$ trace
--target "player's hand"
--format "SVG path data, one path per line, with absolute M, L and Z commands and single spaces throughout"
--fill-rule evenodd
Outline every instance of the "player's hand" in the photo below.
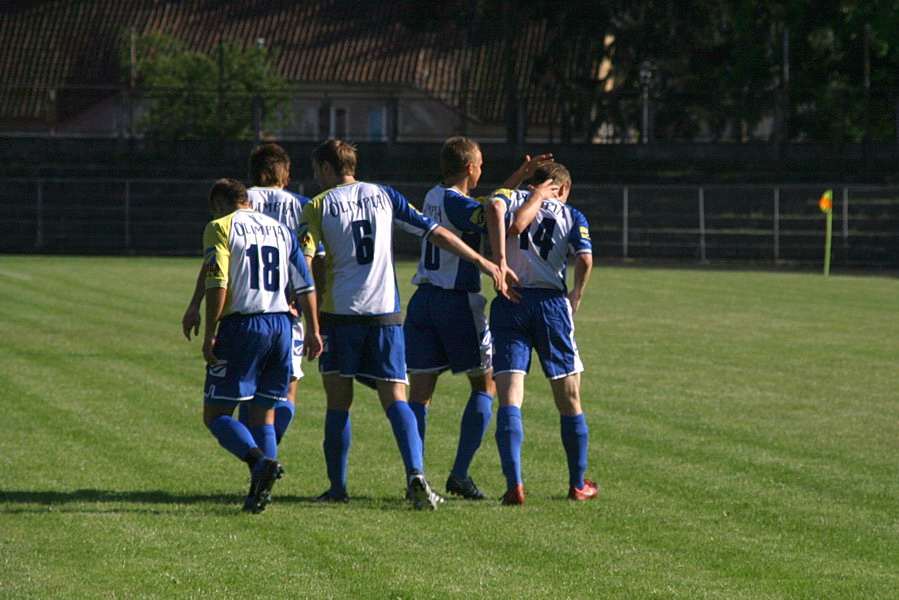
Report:
M 532 192 L 532 196 L 542 199 L 557 197 L 561 186 L 558 184 L 554 183 L 554 179 L 550 178 L 535 186 L 529 184 L 528 189 Z
M 506 265 L 503 265 L 504 277 L 506 284 L 506 292 L 504 295 L 507 299 L 516 304 L 520 302 L 521 296 L 519 290 L 521 287 L 519 279 L 516 273 Z
M 289 313 L 295 318 L 299 318 L 300 314 L 294 302 L 289 305 Z
M 193 305 L 190 305 L 185 312 L 182 318 L 182 332 L 189 342 L 191 338 L 191 330 L 193 330 L 193 334 L 197 337 L 201 323 L 201 318 L 199 308 Z
M 540 166 L 553 161 L 553 155 L 549 153 L 547 154 L 543 154 L 532 157 L 526 154 L 524 162 L 519 169 L 524 180 L 529 179 Z
M 214 353 L 214 349 L 216 341 L 215 337 L 205 340 L 203 345 L 202 352 L 207 365 L 211 366 L 215 365 L 218 361 Z
M 481 260 L 480 268 L 482 272 L 490 276 L 493 280 L 495 290 L 506 298 L 507 296 L 507 286 L 503 267 L 485 259 Z
M 303 352 L 307 360 L 312 361 L 319 357 L 323 351 L 323 344 L 320 335 L 316 333 L 313 335 L 306 334 L 304 341 L 304 345 Z
M 571 306 L 572 314 L 575 314 L 577 311 L 581 302 L 582 297 L 582 293 L 575 290 L 569 293 L 568 296 L 569 302 Z

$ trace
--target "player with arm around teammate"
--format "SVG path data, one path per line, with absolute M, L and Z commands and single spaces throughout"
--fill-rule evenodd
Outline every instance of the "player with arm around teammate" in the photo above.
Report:
M 325 348 L 319 365 L 327 399 L 323 448 L 331 487 L 319 497 L 320 501 L 345 502 L 349 499 L 346 487 L 346 465 L 351 436 L 350 410 L 353 399 L 353 377 L 362 377 L 374 381 L 379 399 L 390 423 L 404 464 L 408 494 L 416 509 L 435 508 L 440 498 L 430 487 L 424 474 L 421 440 L 414 415 L 406 400 L 406 361 L 400 302 L 394 270 L 392 238 L 394 224 L 425 237 L 436 246 L 475 263 L 494 278 L 495 287 L 502 287 L 499 269 L 470 248 L 456 236 L 410 206 L 403 196 L 389 187 L 355 180 L 356 148 L 341 140 L 328 140 L 314 150 L 312 160 L 315 180 L 323 191 L 304 207 L 304 251 L 309 261 L 316 245 L 323 241 L 326 251 L 326 283 L 321 306 L 322 330 Z
M 569 499 L 588 500 L 597 497 L 598 487 L 594 481 L 586 479 L 588 430 L 581 405 L 580 390 L 580 374 L 583 369 L 575 341 L 573 315 L 579 306 L 592 268 L 592 248 L 587 221 L 581 213 L 567 204 L 572 179 L 563 164 L 553 163 L 537 168 L 534 181 L 552 180 L 559 190 L 555 198 L 544 199 L 535 193 L 513 190 L 497 190 L 490 200 L 501 209 L 514 214 L 506 236 L 502 235 L 508 266 L 519 276 L 521 301 L 516 305 L 499 296 L 491 304 L 490 326 L 494 336 L 494 373 L 499 399 L 496 433 L 496 440 L 507 488 L 501 503 L 508 505 L 519 505 L 525 502 L 520 456 L 523 433 L 521 411 L 524 394 L 524 377 L 529 372 L 532 349 L 536 349 L 544 374 L 549 380 L 555 403 L 560 415 L 560 435 L 567 458 L 569 477 Z M 574 288 L 568 292 L 565 277 L 569 255 L 574 257 Z
M 487 299 L 480 293 L 480 275 L 477 266 L 437 247 L 423 237 L 419 264 L 412 283 L 418 286 L 408 304 L 404 330 L 410 386 L 410 406 L 415 414 L 422 443 L 425 439 L 427 416 L 439 374 L 446 370 L 467 375 L 471 389 L 461 420 L 459 441 L 455 460 L 446 483 L 446 492 L 470 499 L 484 499 L 467 471 L 484 437 L 492 415 L 492 404 L 495 391 L 491 368 L 492 342 L 485 312 Z M 446 140 L 439 153 L 443 180 L 426 194 L 422 207 L 423 213 L 459 237 L 473 249 L 479 249 L 486 230 L 483 199 L 475 199 L 468 194 L 477 185 L 482 173 L 483 158 L 480 146 L 473 140 L 463 137 L 453 137 Z M 504 183 L 503 188 L 517 188 L 541 164 L 551 159 L 551 155 L 541 155 L 532 160 L 528 156 L 524 164 Z
M 295 234 L 282 223 L 251 210 L 244 185 L 234 179 L 219 179 L 212 187 L 209 198 L 214 218 L 206 227 L 203 233 L 206 313 L 202 352 L 207 365 L 204 389 L 204 423 L 222 446 L 251 467 L 251 493 L 243 509 L 255 513 L 263 511 L 268 503 L 272 486 L 284 473 L 278 461 L 274 427 L 274 406 L 286 397 L 291 374 L 291 329 L 288 294 L 297 297 L 307 324 L 306 356 L 314 360 L 321 352 L 314 286 Z M 249 427 L 232 417 L 234 409 L 243 402 L 249 403 Z

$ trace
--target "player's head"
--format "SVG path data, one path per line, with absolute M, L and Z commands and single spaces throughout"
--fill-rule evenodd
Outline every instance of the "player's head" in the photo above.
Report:
M 332 178 L 354 177 L 357 163 L 357 150 L 353 144 L 335 139 L 329 139 L 318 146 L 312 153 L 312 161 L 317 183 L 322 187 L 333 187 L 333 185 L 322 185 L 321 177 Z
M 559 185 L 558 199 L 566 203 L 572 184 L 571 176 L 567 168 L 562 164 L 558 162 L 547 162 L 536 169 L 532 177 L 531 184 L 538 185 L 548 179 L 552 179 L 554 184 Z
M 277 144 L 271 143 L 257 146 L 249 155 L 249 175 L 252 185 L 263 187 L 286 187 L 290 178 L 290 158 L 284 148 Z
M 481 175 L 483 160 L 479 144 L 469 138 L 458 136 L 447 139 L 444 143 L 440 153 L 440 161 L 442 174 L 445 181 L 455 179 L 466 175 L 468 181 L 468 187 L 472 188 L 476 186 Z
M 234 179 L 228 178 L 217 179 L 213 185 L 209 192 L 209 202 L 211 210 L 216 219 L 229 214 L 240 208 L 248 207 L 249 203 L 246 187 L 240 182 Z

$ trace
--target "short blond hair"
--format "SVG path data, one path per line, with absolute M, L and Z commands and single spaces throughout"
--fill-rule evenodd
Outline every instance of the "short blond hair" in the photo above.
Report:
M 440 152 L 440 158 L 441 170 L 444 177 L 449 177 L 461 173 L 466 170 L 467 166 L 474 163 L 480 150 L 479 144 L 473 140 L 462 136 L 448 138 L 444 143 Z
M 357 161 L 357 150 L 354 144 L 335 139 L 329 139 L 318 146 L 312 153 L 312 160 L 319 164 L 326 163 L 330 164 L 334 170 L 336 176 L 355 176 Z

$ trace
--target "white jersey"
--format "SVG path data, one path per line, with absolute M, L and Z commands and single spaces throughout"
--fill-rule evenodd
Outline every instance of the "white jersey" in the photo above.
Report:
M 326 254 L 326 280 L 321 309 L 323 313 L 370 316 L 391 315 L 401 310 L 394 269 L 392 239 L 394 223 L 407 230 L 426 236 L 437 227 L 436 223 L 413 208 L 400 193 L 390 187 L 364 182 L 354 182 L 337 186 L 316 196 L 304 208 L 301 229 L 303 252 L 307 255 L 312 255 L 319 241 L 324 243 Z
M 567 259 L 569 255 L 592 254 L 592 245 L 589 233 L 589 226 L 582 213 L 555 198 L 543 201 L 534 219 L 525 231 L 516 237 L 506 237 L 506 256 L 508 265 L 516 274 L 522 287 L 551 288 L 567 293 L 566 278 Z M 495 192 L 491 199 L 506 202 L 508 216 L 518 210 L 531 195 L 531 191 L 500 189 Z
M 247 209 L 241 209 L 208 223 L 203 234 L 206 288 L 223 287 L 227 289 L 223 316 L 234 314 L 288 313 L 287 291 L 302 294 L 314 291 L 313 283 L 295 235 L 287 226 L 260 213 Z
M 422 208 L 424 214 L 459 237 L 476 252 L 480 250 L 481 236 L 486 230 L 483 202 L 463 194 L 457 188 L 437 185 L 426 194 Z M 421 257 L 412 283 L 416 285 L 428 284 L 445 289 L 472 292 L 480 292 L 480 272 L 475 265 L 435 246 L 425 239 L 421 240 Z
M 310 200 L 278 187 L 259 187 L 255 186 L 247 189 L 248 199 L 251 205 L 252 209 L 285 224 L 296 234 L 301 220 L 302 207 Z

